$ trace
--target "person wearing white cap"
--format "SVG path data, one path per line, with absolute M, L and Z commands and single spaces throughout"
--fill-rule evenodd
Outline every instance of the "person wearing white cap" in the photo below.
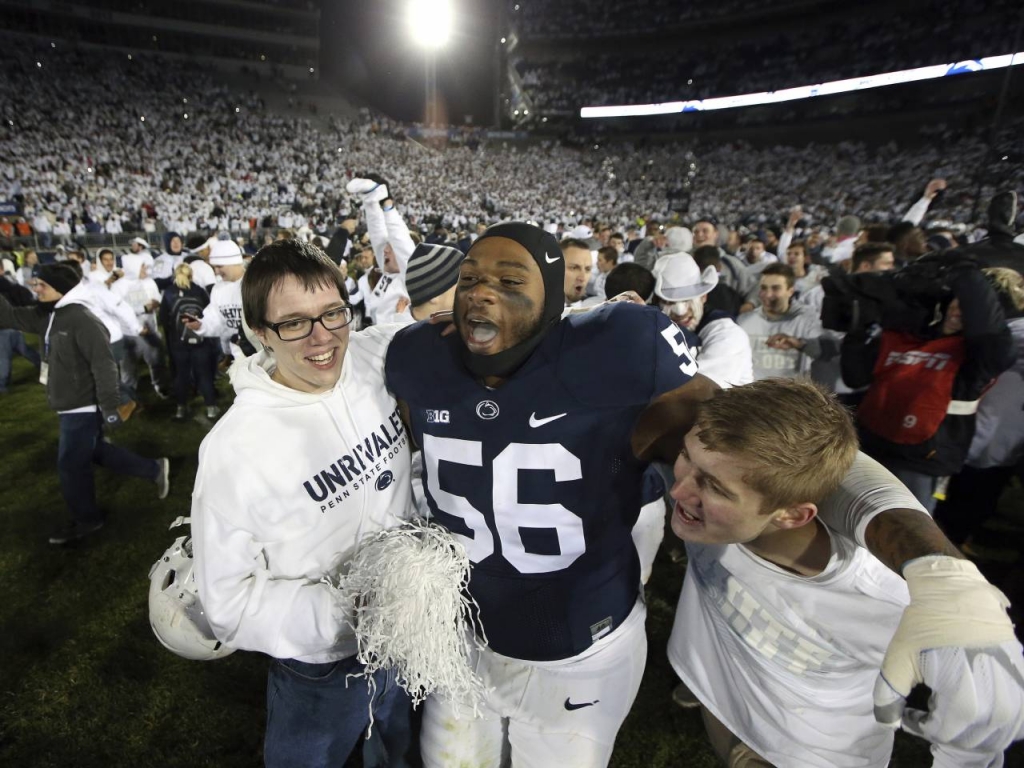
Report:
M 752 356 L 749 338 L 727 313 L 717 310 L 705 313 L 706 296 L 718 285 L 719 275 L 712 265 L 707 267 L 702 272 L 692 257 L 684 252 L 660 258 L 655 267 L 655 301 L 674 323 L 690 333 L 688 340 L 697 344 L 693 351 L 702 374 L 710 378 L 723 388 L 745 384 L 753 381 Z
M 690 229 L 680 226 L 672 226 L 665 230 L 662 240 L 663 244 L 656 252 L 648 251 L 648 256 L 653 256 L 653 260 L 647 265 L 652 271 L 657 272 L 659 262 L 670 256 L 683 253 L 688 254 L 693 251 L 693 236 Z
M 218 241 L 215 234 L 185 258 L 185 262 L 190 264 L 193 271 L 193 282 L 209 291 L 217 281 L 216 276 L 208 260 L 213 244 Z
M 132 254 L 139 254 L 144 252 L 149 254 L 150 248 L 148 241 L 141 237 L 134 237 L 129 244 L 129 249 Z
M 210 292 L 210 303 L 204 310 L 201 318 L 185 323 L 186 327 L 201 336 L 220 339 L 222 354 L 232 356 L 231 341 L 236 338 L 243 351 L 249 345 L 242 330 L 242 309 L 241 280 L 246 270 L 241 250 L 236 243 L 230 240 L 214 240 L 210 245 L 210 264 L 221 280 L 215 283 Z
M 121 255 L 121 263 L 127 274 L 132 273 L 138 274 L 142 266 L 145 265 L 149 277 L 153 277 L 153 270 L 155 259 L 146 240 L 140 237 L 134 237 L 129 244 L 129 252 Z

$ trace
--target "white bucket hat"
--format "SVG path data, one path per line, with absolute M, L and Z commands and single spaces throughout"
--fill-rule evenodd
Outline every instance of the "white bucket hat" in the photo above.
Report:
M 665 301 L 676 302 L 697 298 L 710 292 L 718 283 L 718 274 L 714 267 L 709 265 L 702 272 L 692 257 L 684 252 L 661 257 L 655 264 L 654 273 L 656 277 L 655 295 Z

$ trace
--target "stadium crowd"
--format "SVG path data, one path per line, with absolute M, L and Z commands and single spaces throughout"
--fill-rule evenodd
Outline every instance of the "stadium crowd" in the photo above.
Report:
M 542 58 L 538 50 L 511 56 L 535 112 L 576 112 L 583 106 L 640 104 L 746 94 L 966 60 L 1014 52 L 1013 3 L 978 1 L 970 8 L 938 2 L 882 15 L 866 14 L 852 20 L 847 16 L 818 20 L 811 31 L 797 25 L 766 31 L 746 40 L 729 34 L 728 42 L 696 36 L 683 51 L 667 45 L 668 40 L 657 24 L 651 25 L 651 44 L 590 50 L 581 48 L 568 54 L 563 45 Z M 853 38 L 864 41 L 853 56 L 845 45 L 828 42 Z M 994 29 L 988 19 L 1005 18 L 1009 23 Z M 921 17 L 930 18 L 928 26 L 915 23 Z M 549 21 L 548 29 L 558 29 L 556 20 Z
M 524 3 L 519 0 L 508 0 L 509 15 L 518 31 L 526 38 L 599 37 L 643 32 L 652 28 L 670 28 L 694 21 L 706 21 L 723 17 L 735 16 L 759 10 L 762 6 L 754 0 L 734 0 L 713 4 L 664 0 L 644 0 L 626 5 L 612 2 L 603 3 L 597 6 L 584 0 L 575 0 L 560 4 L 556 23 L 551 19 L 550 8 L 541 3 Z M 794 0 L 788 5 L 807 7 L 819 11 L 841 5 L 833 0 Z
M 512 455 L 507 467 L 555 472 L 556 484 L 605 464 L 613 450 L 616 470 L 571 495 L 573 509 L 587 510 L 587 546 L 581 515 L 566 513 L 549 539 L 501 541 L 503 556 L 518 570 L 474 571 L 494 650 L 481 654 L 481 673 L 515 704 L 509 736 L 501 735 L 506 703 L 490 700 L 488 718 L 457 718 L 439 698 L 425 716 L 425 751 L 436 763 L 482 744 L 499 759 L 504 737 L 517 756 L 584 749 L 592 765 L 606 764 L 647 658 L 639 580 L 664 527 L 663 493 L 674 498 L 673 531 L 692 545 L 694 571 L 719 580 L 733 566 L 755 586 L 775 579 L 787 606 L 800 606 L 789 577 L 828 573 L 869 581 L 841 594 L 864 615 L 886 618 L 850 641 L 841 610 L 743 664 L 768 665 L 776 653 L 788 664 L 780 677 L 744 692 L 797 693 L 809 702 L 807 723 L 762 721 L 743 730 L 731 684 L 702 678 L 701 659 L 732 639 L 673 640 L 678 702 L 705 704 L 711 740 L 748 765 L 776 764 L 789 746 L 809 755 L 808 764 L 852 764 L 859 748 L 883 763 L 892 748 L 892 734 L 875 722 L 869 698 L 885 648 L 897 636 L 904 607 L 935 577 L 908 566 L 908 588 L 878 561 L 869 576 L 853 542 L 866 533 L 843 529 L 849 548 L 814 524 L 772 551 L 781 535 L 756 545 L 736 514 L 732 530 L 714 529 L 716 511 L 730 508 L 709 473 L 693 469 L 725 453 L 689 435 L 648 458 L 675 459 L 674 475 L 648 485 L 633 445 L 653 396 L 761 383 L 768 397 L 789 398 L 785 378 L 799 384 L 791 421 L 817 406 L 836 428 L 821 426 L 815 439 L 845 434 L 829 483 L 806 484 L 823 509 L 855 464 L 856 437 L 849 415 L 823 391 L 857 409 L 856 428 L 865 451 L 910 488 L 860 466 L 862 482 L 899 500 L 881 511 L 931 509 L 960 544 L 970 541 L 1017 469 L 1023 444 L 1020 350 L 1024 347 L 1024 249 L 1015 189 L 978 183 L 987 146 L 971 134 L 906 147 L 850 144 L 798 147 L 597 145 L 591 152 L 556 144 L 458 146 L 437 152 L 407 139 L 405 126 L 368 113 L 326 123 L 265 112 L 255 94 L 240 96 L 200 70 L 61 50 L 5 51 L 0 149 L 15 220 L 0 220 L 6 259 L 0 263 L 0 375 L 16 351 L 38 364 L 51 406 L 60 415 L 58 469 L 71 516 L 54 545 L 93 535 L 104 525 L 93 498 L 92 463 L 153 482 L 164 499 L 170 484 L 168 461 L 119 453 L 103 436 L 131 415 L 139 397 L 139 365 L 149 368 L 152 398 L 172 392 L 183 420 L 197 391 L 211 425 L 220 415 L 212 382 L 233 357 L 239 397 L 201 452 L 193 507 L 198 584 L 202 584 L 212 655 L 236 648 L 269 653 L 267 764 L 283 764 L 302 749 L 351 750 L 369 715 L 337 674 L 330 695 L 344 718 L 316 703 L 306 683 L 339 668 L 358 671 L 354 638 L 317 578 L 365 534 L 395 525 L 416 486 L 406 429 L 422 446 L 474 445 L 490 460 L 505 439 L 496 401 L 522 412 L 522 435 L 554 423 L 561 442 L 540 445 L 560 462 L 557 468 Z M 410 740 L 392 673 L 379 674 L 380 737 L 368 749 L 405 750 Z M 482 492 L 471 474 L 452 472 L 452 491 L 438 485 L 438 461 L 462 468 L 482 466 L 469 454 L 436 454 L 423 472 L 428 497 L 458 501 L 484 518 L 464 497 Z M 447 438 L 450 413 L 422 381 L 446 375 L 452 390 L 471 387 L 472 440 Z M 1009 664 L 1019 667 L 1020 645 L 1008 637 L 966 660 L 1016 696 Z M 1005 608 L 991 586 L 949 554 L 924 553 L 955 570 L 1004 636 Z M 575 698 L 536 694 L 527 701 L 515 679 L 567 661 Z M 1019 712 L 997 712 L 984 723 L 992 742 L 969 746 L 994 761 L 1020 729 Z M 621 511 L 643 497 L 654 508 L 653 542 L 641 535 L 641 571 Z M 588 375 L 606 366 L 610 345 L 629 359 L 621 379 L 609 376 L 607 401 L 596 408 L 574 388 L 596 397 Z M 769 507 L 772 525 L 790 533 L 815 519 L 814 503 Z M 360 476 L 358 451 L 338 459 L 338 442 L 393 458 L 393 470 Z M 715 554 L 714 546 L 746 542 L 751 553 L 781 567 L 745 568 Z M 435 311 L 457 307 L 457 340 L 412 324 Z M 535 389 L 548 398 L 566 388 L 565 408 L 592 419 L 586 430 L 562 420 L 561 399 L 539 420 Z M 832 693 L 856 674 L 853 714 L 841 695 L 834 714 L 813 707 L 822 691 Z M 524 572 L 545 580 L 531 582 L 524 618 L 502 603 Z M 732 605 L 693 595 L 688 609 L 722 612 L 718 631 L 731 639 Z M 94 235 L 142 234 L 121 254 L 74 240 Z M 585 724 L 552 730 L 529 721 L 553 702 L 554 716 Z M 568 597 L 536 598 L 534 584 L 573 584 Z M 380 508 L 365 516 L 324 515 L 328 504 Z M 807 450 L 793 475 L 816 476 L 820 457 Z M 766 633 L 749 622 L 735 631 L 747 649 Z M 962 735 L 921 727 L 943 749 Z M 42 360 L 28 352 L 21 331 L 42 339 Z M 824 728 L 852 754 L 814 742 Z M 266 502 L 299 515 L 267 521 Z M 762 509 L 743 509 L 754 527 L 768 525 Z M 475 503 L 496 518 L 488 486 Z M 553 617 L 547 634 L 532 631 L 537 616 Z M 475 548 L 488 545 L 489 527 L 476 528 Z M 811 660 L 803 636 L 827 647 Z M 614 306 L 623 302 L 650 304 L 660 311 Z M 561 367 L 577 353 L 588 364 Z M 659 343 L 633 344 L 643 332 Z

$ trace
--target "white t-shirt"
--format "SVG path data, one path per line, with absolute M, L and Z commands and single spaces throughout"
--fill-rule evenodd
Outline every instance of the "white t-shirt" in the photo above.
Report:
M 225 354 L 229 353 L 228 340 L 238 332 L 242 325 L 242 311 L 241 280 L 234 281 L 222 280 L 214 284 L 210 292 L 210 303 L 204 310 L 199 334 L 208 338 L 219 337 Z
M 111 284 L 110 292 L 124 301 L 130 306 L 137 316 L 147 315 L 146 305 L 153 301 L 160 302 L 161 294 L 154 281 L 150 278 L 141 279 L 131 278 L 127 275 Z
M 887 765 L 894 733 L 874 721 L 872 690 L 885 652 L 909 598 L 905 582 L 862 548 L 836 534 L 831 534 L 832 555 L 821 575 L 801 577 L 760 558 L 741 545 L 686 545 L 689 564 L 667 651 L 676 672 L 700 700 L 737 737 L 773 764 L 790 768 L 856 768 Z

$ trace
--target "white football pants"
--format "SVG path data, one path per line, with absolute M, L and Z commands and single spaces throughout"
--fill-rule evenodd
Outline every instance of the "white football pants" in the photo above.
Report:
M 604 768 L 610 760 L 616 736 L 637 695 L 646 661 L 645 605 L 639 601 L 623 624 L 579 656 L 555 662 L 530 662 L 507 658 L 489 650 L 479 651 L 476 661 L 477 671 L 489 689 L 478 716 L 456 703 L 436 695 L 426 701 L 421 736 L 422 757 L 425 768 L 447 768 L 464 765 L 482 768 L 501 768 L 510 764 L 518 768 L 556 768 L 561 765 L 576 768 Z

